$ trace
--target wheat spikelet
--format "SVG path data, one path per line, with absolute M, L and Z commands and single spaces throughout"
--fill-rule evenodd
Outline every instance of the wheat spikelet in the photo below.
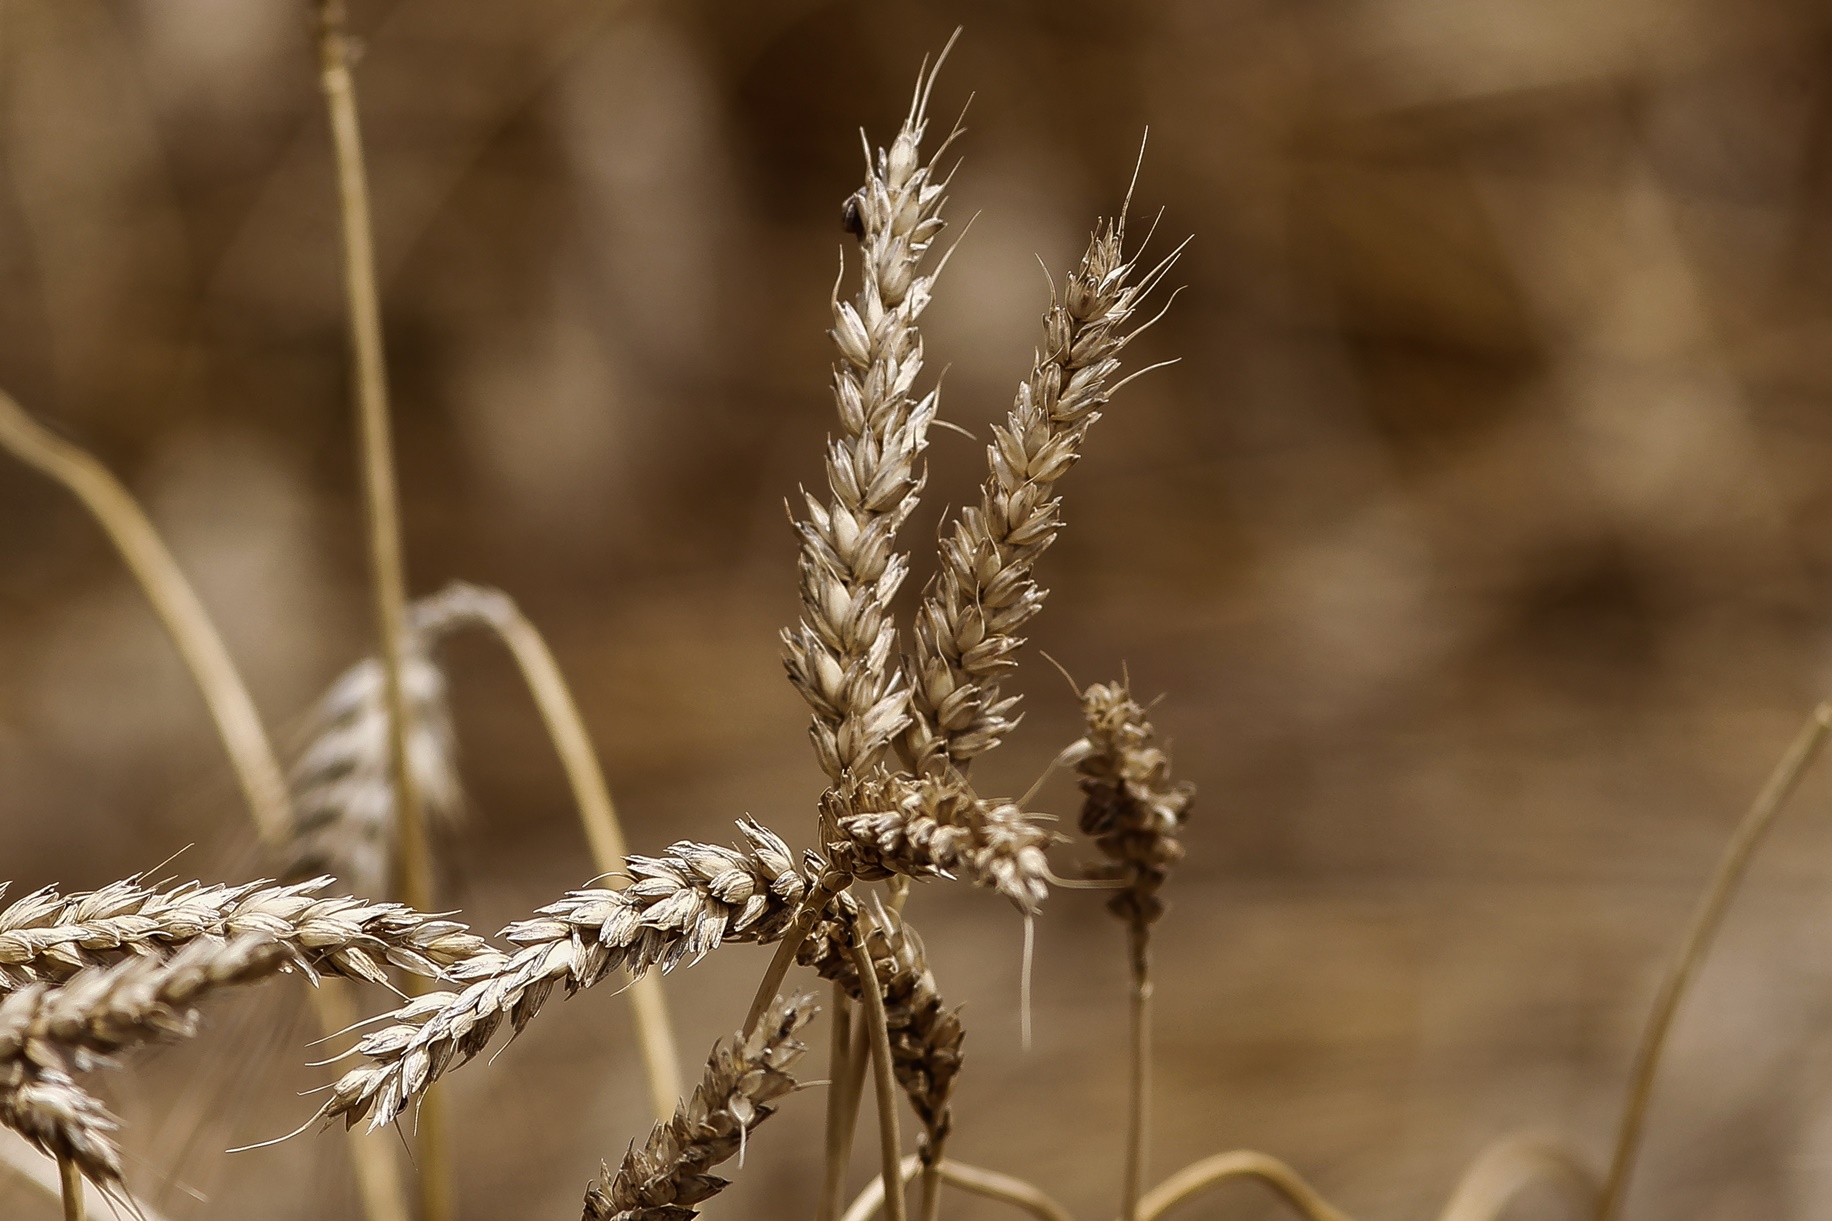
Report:
M 802 872 L 784 841 L 757 823 L 746 819 L 738 825 L 749 845 L 746 851 L 689 842 L 676 843 L 659 857 L 632 856 L 627 862 L 631 885 L 623 890 L 577 890 L 502 933 L 517 950 L 475 957 L 451 971 L 463 990 L 427 993 L 392 1013 L 393 1023 L 364 1037 L 354 1050 L 370 1062 L 343 1075 L 319 1114 L 326 1120 L 342 1117 L 351 1126 L 372 1111 L 371 1129 L 388 1124 L 444 1072 L 475 1057 L 506 1018 L 519 1033 L 562 980 L 570 992 L 595 985 L 619 967 L 638 975 L 655 966 L 667 971 L 728 941 L 770 944 L 784 937 L 823 863 L 811 857 Z
M 855 1000 L 863 999 L 862 984 L 850 950 L 862 930 L 872 959 L 876 985 L 883 997 L 895 1075 L 923 1126 L 919 1147 L 925 1165 L 937 1161 L 953 1124 L 950 1103 L 953 1080 L 961 1065 L 964 1033 L 957 1011 L 945 1008 L 919 936 L 904 922 L 879 908 L 879 920 L 861 921 L 856 903 L 849 898 L 816 924 L 798 955 L 798 962 L 844 988 Z
M 288 945 L 300 970 L 385 983 L 384 963 L 425 977 L 440 977 L 454 965 L 492 950 L 462 924 L 415 911 L 400 904 L 321 895 L 331 878 L 283 885 L 260 882 L 231 886 L 188 883 L 166 890 L 144 887 L 135 878 L 112 883 L 95 891 L 61 895 L 49 888 L 29 894 L 0 911 L 0 994 L 40 981 L 60 981 L 83 969 L 127 956 L 162 958 L 196 941 L 225 941 L 255 932 Z
M 388 893 L 398 838 L 385 675 L 378 659 L 368 657 L 342 673 L 314 708 L 304 732 L 307 742 L 288 774 L 294 809 L 282 875 L 290 879 L 330 873 L 356 894 L 377 895 Z M 408 762 L 424 811 L 435 825 L 449 828 L 459 819 L 463 803 L 445 678 L 431 651 L 441 636 L 468 621 L 443 593 L 413 604 L 403 642 L 402 690 L 409 709 Z
M 937 407 L 937 394 L 913 395 L 924 357 L 916 322 L 929 300 L 934 273 L 923 274 L 921 264 L 940 229 L 945 184 L 919 159 L 932 74 L 924 73 L 903 126 L 889 148 L 867 155 L 867 183 L 847 201 L 845 220 L 860 242 L 862 281 L 853 302 L 834 301 L 834 340 L 841 356 L 833 377 L 842 435 L 828 445 L 826 468 L 830 499 L 825 503 L 805 493 L 807 518 L 799 522 L 802 622 L 783 634 L 787 674 L 815 711 L 811 733 L 819 763 L 832 781 L 867 772 L 906 724 L 908 695 L 893 659 L 898 644 L 888 605 L 908 571 L 907 558 L 894 550 L 896 532 L 915 506 L 925 476 L 918 466 Z
M 642 1148 L 631 1147 L 614 1177 L 606 1165 L 602 1178 L 588 1187 L 581 1221 L 687 1221 L 698 1214 L 693 1207 L 725 1188 L 728 1181 L 711 1173 L 711 1168 L 739 1154 L 750 1131 L 773 1113 L 773 1101 L 798 1087 L 788 1070 L 806 1049 L 793 1035 L 818 1011 L 811 997 L 777 1000 L 749 1038 L 737 1034 L 715 1046 L 700 1083 L 667 1123 L 657 1125 Z
M 0 1120 L 48 1154 L 70 1160 L 103 1190 L 118 1190 L 121 1178 L 120 1154 L 112 1135 L 119 1122 L 75 1081 L 70 1073 L 109 1064 L 113 1054 L 157 1039 L 190 1037 L 198 1026 L 194 1004 L 215 989 L 255 982 L 305 962 L 302 948 L 261 933 L 248 933 L 230 941 L 196 938 L 167 961 L 145 956 L 81 970 L 61 984 L 34 983 L 10 993 L 0 1003 Z
M 1170 760 L 1143 708 L 1132 698 L 1125 682 L 1090 685 L 1080 696 L 1088 732 L 1064 754 L 1078 769 L 1085 798 L 1079 825 L 1109 859 L 1107 864 L 1090 870 L 1091 876 L 1121 881 L 1122 887 L 1109 899 L 1109 909 L 1132 925 L 1149 926 L 1163 913 L 1157 892 L 1185 852 L 1178 835 L 1194 795 L 1194 785 L 1170 779 Z
M 1016 665 L 1015 654 L 1025 641 L 1016 634 L 1041 608 L 1046 592 L 1033 577 L 1034 564 L 1058 534 L 1063 520 L 1054 486 L 1076 461 L 1085 435 L 1116 388 L 1120 353 L 1138 329 L 1128 327 L 1142 299 L 1167 271 L 1176 254 L 1132 283 L 1136 265 L 1123 255 L 1124 212 L 1119 219 L 1097 229 L 1084 255 L 1045 314 L 1043 345 L 1029 379 L 1019 386 L 1013 408 L 988 447 L 990 470 L 979 506 L 962 508 L 941 548 L 941 569 L 926 589 L 915 622 L 913 654 L 907 659 L 911 719 L 898 747 L 916 771 L 948 774 L 996 746 L 1015 725 L 1018 697 L 1001 695 L 1000 680 Z

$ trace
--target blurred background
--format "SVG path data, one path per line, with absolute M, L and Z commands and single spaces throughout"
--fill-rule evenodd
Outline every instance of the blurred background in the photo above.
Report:
M 1129 670 L 1201 794 L 1160 941 L 1155 1177 L 1216 1149 L 1254 1145 L 1290 1161 L 1361 1221 L 1429 1217 L 1482 1145 L 1521 1127 L 1560 1133 L 1602 1165 L 1638 1025 L 1693 899 L 1737 817 L 1832 671 L 1832 21 L 1798 0 L 1230 0 L 716 4 L 700 0 L 352 0 L 392 370 L 411 589 L 427 594 L 454 577 L 503 586 L 544 630 L 576 688 L 639 850 L 687 837 L 728 840 L 747 811 L 807 844 L 819 782 L 775 635 L 797 612 L 785 496 L 820 477 L 840 203 L 861 178 L 858 132 L 892 134 L 922 58 L 966 26 L 936 93 L 943 124 L 972 98 L 950 216 L 976 218 L 925 319 L 931 372 L 947 369 L 943 414 L 983 438 L 1027 368 L 1046 287 L 1119 200 L 1148 126 L 1139 198 L 1171 241 L 1193 233 L 1177 305 L 1136 356 L 1183 360 L 1127 389 L 1066 484 L 1068 532 L 1042 566 L 1053 595 L 1026 652 L 1024 730 L 981 769 L 983 789 L 1021 793 L 1079 726 L 1052 654 L 1083 684 Z M 304 0 L 0 0 L 0 386 L 107 463 L 140 496 L 214 614 L 281 741 L 334 676 L 372 647 L 328 148 Z M 166 871 L 235 882 L 262 867 L 207 716 L 172 648 L 96 526 L 62 490 L 0 454 L 0 879 L 86 889 L 191 849 Z M 1716 1219 L 1832 1216 L 1832 782 L 1816 774 L 1775 834 L 1677 1028 L 1629 1215 Z M 1122 933 L 1094 894 L 1058 892 L 1037 928 L 1035 1043 L 1019 1046 L 1020 920 L 1001 901 L 957 887 L 923 887 L 910 910 L 970 1031 L 952 1153 L 1044 1183 L 1082 1217 L 1110 1216 L 1118 1193 L 1125 1015 Z M 215 1150 L 280 1134 L 310 1114 L 315 1034 L 291 985 L 217 1006 L 204 1037 L 97 1081 L 127 1119 L 131 1184 L 172 1218 L 356 1218 L 342 1139 L 318 1135 L 231 1158 Z M 606 990 L 554 1003 L 506 1054 L 450 1078 L 464 1218 L 571 1216 L 587 1178 L 648 1126 L 625 1006 Z M 592 875 L 561 773 L 509 661 L 486 639 L 447 652 L 470 810 L 447 898 L 487 933 Z M 812 1091 L 758 1135 L 717 1216 L 802 1217 L 812 1208 L 822 1100 Z M 736 1024 L 765 954 L 734 947 L 668 982 L 688 1062 Z M 982 444 L 938 431 L 925 510 L 908 528 L 920 588 L 941 508 L 974 495 Z M 1274 1204 L 1238 1185 L 1186 1214 L 1270 1218 Z M 52 1218 L 56 1205 L 0 1178 L 6 1217 Z M 1059 777 L 1037 804 L 1072 816 L 1077 794 Z M 1515 1217 L 1562 1215 L 1535 1197 Z

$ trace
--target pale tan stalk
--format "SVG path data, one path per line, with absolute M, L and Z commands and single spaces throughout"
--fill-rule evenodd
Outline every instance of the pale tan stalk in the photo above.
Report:
M 366 177 L 342 0 L 317 0 L 321 85 L 326 103 L 336 168 L 346 290 L 376 615 L 390 716 L 392 771 L 398 799 L 400 894 L 413 908 L 431 910 L 433 884 L 430 844 L 409 761 L 410 711 L 402 687 L 406 587 L 387 395 L 386 372 Z M 450 1221 L 454 1215 L 449 1158 L 440 1101 L 431 1091 L 421 1101 L 416 1128 L 422 1221 Z
M 247 689 L 209 615 L 142 509 L 122 484 L 90 454 L 41 427 L 11 396 L 0 390 L 0 445 L 74 494 L 106 532 L 173 641 L 206 703 L 261 839 L 270 848 L 282 843 L 292 821 L 285 776 Z
M 85 1221 L 86 1214 L 85 1201 L 85 1184 L 80 1170 L 74 1160 L 66 1156 L 59 1156 L 58 1161 L 61 1199 L 64 1221 Z
M 826 868 L 801 904 L 791 924 L 784 933 L 756 990 L 743 1029 L 747 1035 L 754 1031 L 780 989 L 804 942 L 833 899 L 850 885 L 851 878 L 837 869 Z
M 1186 1167 L 1143 1196 L 1137 1210 L 1138 1221 L 1155 1221 L 1173 1207 L 1232 1180 L 1249 1177 L 1266 1185 L 1308 1221 L 1351 1221 L 1348 1215 L 1335 1208 L 1288 1165 L 1266 1154 L 1248 1150 L 1239 1150 L 1211 1156 Z
M 1135 923 L 1129 927 L 1131 1000 L 1129 1008 L 1130 1022 L 1129 1091 L 1127 1121 L 1127 1141 L 1121 1215 L 1124 1221 L 1137 1221 L 1139 1201 L 1147 1168 L 1149 1141 L 1149 1112 L 1151 1097 L 1151 1009 L 1152 986 L 1149 968 L 1149 926 Z
M 1485 1149 L 1465 1171 L 1440 1216 L 1438 1221 L 1499 1221 L 1513 1200 L 1528 1187 L 1543 1183 L 1556 1187 L 1570 1206 L 1574 1217 L 1592 1218 L 1600 1195 L 1595 1175 L 1557 1144 L 1539 1137 L 1518 1135 L 1501 1140 Z
M 1596 1215 L 1600 1221 L 1613 1221 L 1620 1213 L 1634 1165 L 1652 1091 L 1668 1032 L 1690 983 L 1707 956 L 1716 931 L 1758 845 L 1820 751 L 1832 726 L 1832 700 L 1816 706 L 1738 824 L 1695 910 L 1679 950 L 1669 966 L 1637 1047 L 1628 1094 Z
M 855 938 L 852 948 L 854 964 L 861 980 L 873 980 L 874 986 L 864 986 L 863 1017 L 868 1024 L 880 1140 L 885 1209 L 890 1221 L 905 1221 L 906 1212 L 901 1171 L 901 1145 L 897 1106 L 898 1090 L 895 1081 L 888 1027 L 882 994 L 875 985 L 876 974 L 870 954 L 861 939 Z
M 817 1203 L 816 1221 L 836 1221 L 842 1203 L 855 1117 L 849 1105 L 854 1097 L 852 1080 L 856 1067 L 851 1059 L 853 1005 L 842 983 L 836 980 L 832 986 L 828 1087 L 824 1135 L 824 1163 L 822 1189 Z
M 939 1163 L 940 1179 L 970 1193 L 1010 1205 L 1042 1221 L 1075 1221 L 1070 1213 L 1035 1185 L 1016 1177 L 950 1160 Z M 885 1197 L 882 1179 L 874 1179 L 849 1206 L 841 1221 L 869 1221 L 881 1210 Z M 923 1169 L 919 1156 L 911 1155 L 903 1160 L 900 1170 L 904 1183 L 913 1178 Z
M 543 636 L 509 596 L 501 591 L 457 582 L 414 606 L 417 624 L 444 615 L 487 626 L 511 653 L 531 694 L 568 779 L 596 868 L 604 874 L 622 870 L 629 851 L 602 767 L 571 692 Z M 652 1103 L 659 1121 L 665 1121 L 673 1114 L 683 1088 L 678 1054 L 659 976 L 648 974 L 634 977 L 628 990 L 644 1061 Z

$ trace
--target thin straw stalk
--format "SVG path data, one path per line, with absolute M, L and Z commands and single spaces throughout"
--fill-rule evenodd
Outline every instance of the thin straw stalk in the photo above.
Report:
M 1128 928 L 1130 968 L 1130 1064 L 1127 1124 L 1127 1141 L 1121 1214 L 1125 1221 L 1137 1221 L 1139 1205 L 1147 1163 L 1151 1090 L 1151 1009 L 1152 987 L 1149 965 L 1149 926 L 1134 922 Z
M 862 1066 L 852 1059 L 853 1005 L 842 983 L 836 980 L 832 987 L 828 1088 L 824 1135 L 824 1164 L 822 1190 L 817 1203 L 816 1221 L 836 1221 L 842 1201 L 856 1115 L 854 1108 L 858 1097 L 853 1088 L 854 1076 Z
M 262 842 L 271 847 L 282 842 L 292 821 L 285 776 L 251 697 L 210 616 L 140 506 L 119 480 L 89 453 L 44 429 L 11 397 L 0 390 L 0 445 L 74 494 L 106 532 L 173 641 L 206 704 Z
M 943 1181 L 975 1195 L 1010 1205 L 1042 1221 L 1074 1221 L 1073 1215 L 1034 1184 L 1012 1176 L 951 1160 L 939 1162 L 939 1175 Z M 869 1221 L 881 1210 L 885 1198 L 883 1180 L 874 1178 L 847 1209 L 841 1221 Z M 911 1155 L 903 1160 L 900 1170 L 902 1180 L 906 1182 L 917 1175 L 923 1167 L 919 1156 Z
M 1500 1140 L 1480 1153 L 1461 1177 L 1438 1221 L 1497 1221 L 1524 1190 L 1542 1184 L 1558 1189 L 1575 1217 L 1594 1218 L 1600 1191 L 1593 1173 L 1558 1144 L 1532 1135 L 1517 1135 Z
M 876 974 L 871 955 L 862 938 L 854 937 L 851 950 L 860 981 L 872 981 L 861 989 L 865 998 L 861 1009 L 869 1031 L 875 1095 L 877 1106 L 885 1208 L 890 1221 L 905 1221 L 906 1212 L 901 1171 L 901 1143 L 897 1108 L 899 1091 L 895 1082 L 887 1019 L 882 994 L 876 983 Z
M 439 593 L 415 604 L 415 621 L 431 627 L 440 616 L 480 624 L 493 632 L 511 654 L 532 696 L 567 777 L 596 869 L 603 874 L 622 871 L 629 849 L 603 770 L 574 698 L 543 635 L 503 591 L 457 582 Z M 683 1091 L 679 1056 L 659 976 L 653 973 L 630 977 L 629 992 L 653 1108 L 659 1121 L 669 1120 Z
M 1257 1180 L 1269 1188 L 1308 1221 L 1353 1221 L 1348 1215 L 1334 1207 L 1287 1164 L 1266 1154 L 1249 1150 L 1238 1150 L 1209 1156 L 1183 1169 L 1146 1194 L 1140 1201 L 1137 1210 L 1138 1221 L 1155 1221 L 1172 1208 L 1230 1181 L 1245 1178 Z
M 375 605 L 390 718 L 391 759 L 400 819 L 400 893 L 409 904 L 424 911 L 432 906 L 432 870 L 429 842 L 408 759 L 409 707 L 401 688 L 406 588 L 388 407 L 385 360 L 375 270 L 367 184 L 342 0 L 318 0 L 320 77 L 332 138 L 337 179 L 344 276 L 348 310 Z M 417 1125 L 421 1215 L 425 1221 L 449 1221 L 454 1214 L 443 1116 L 436 1093 L 423 1098 Z
M 1628 1094 L 1597 1212 L 1598 1221 L 1613 1221 L 1619 1215 L 1636 1159 L 1652 1090 L 1670 1027 L 1689 986 L 1709 952 L 1713 938 L 1759 844 L 1832 732 L 1832 700 L 1814 708 L 1737 826 L 1694 913 L 1679 950 L 1667 970 L 1636 1051 Z

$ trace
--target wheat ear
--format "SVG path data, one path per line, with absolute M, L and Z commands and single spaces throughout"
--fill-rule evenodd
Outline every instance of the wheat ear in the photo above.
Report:
M 169 960 L 138 956 L 109 966 L 86 968 L 61 984 L 36 983 L 13 992 L 0 1001 L 0 1121 L 64 1164 L 73 1164 L 103 1191 L 122 1195 L 120 1152 L 111 1135 L 119 1123 L 72 1079 L 70 1072 L 107 1064 L 113 1054 L 156 1039 L 192 1036 L 198 1020 L 193 1005 L 213 990 L 263 980 L 292 967 L 307 965 L 296 946 L 253 932 L 229 941 L 195 939 Z
M 463 988 L 420 995 L 390 1015 L 391 1023 L 361 1039 L 354 1050 L 370 1063 L 347 1072 L 335 1085 L 319 1116 L 353 1124 L 369 1114 L 371 1130 L 387 1125 L 444 1072 L 475 1057 L 506 1018 L 517 1032 L 537 1014 L 556 985 L 564 982 L 569 992 L 593 986 L 621 967 L 638 974 L 658 966 L 663 972 L 731 941 L 771 944 L 791 928 L 810 886 L 783 840 L 749 820 L 739 824 L 749 846 L 744 850 L 686 842 L 676 843 L 659 857 L 632 856 L 626 864 L 632 883 L 625 890 L 578 890 L 503 931 L 514 952 L 479 956 L 455 967 L 450 974 Z
M 343 0 L 316 0 L 320 84 L 332 139 L 339 206 L 343 277 L 346 292 L 373 592 L 389 719 L 391 770 L 400 820 L 398 861 L 400 897 L 417 909 L 431 908 L 433 889 L 431 852 L 424 815 L 410 765 L 411 712 L 403 684 L 406 586 L 387 393 L 387 380 L 366 175 Z M 423 1099 L 416 1128 L 421 1221 L 450 1221 L 455 1212 L 443 1111 L 436 1096 Z
M 1121 1218 L 1133 1221 L 1146 1174 L 1151 1076 L 1151 1016 L 1150 929 L 1164 909 L 1156 894 L 1184 852 L 1179 835 L 1195 791 L 1192 785 L 1171 780 L 1170 760 L 1142 706 L 1132 698 L 1125 682 L 1092 685 L 1080 694 L 1087 734 L 1062 754 L 1063 761 L 1074 761 L 1085 797 L 1079 825 L 1109 860 L 1090 871 L 1091 876 L 1120 883 L 1107 906 L 1127 925 L 1129 946 L 1131 1039 L 1127 1144 Z
M 1055 485 L 1077 460 L 1085 435 L 1119 386 L 1120 354 L 1140 329 L 1132 321 L 1143 300 L 1174 263 L 1177 251 L 1135 280 L 1137 265 L 1124 254 L 1125 210 L 1116 219 L 1096 229 L 1086 251 L 1045 314 L 1043 342 L 1030 377 L 1020 385 L 1011 411 L 988 447 L 990 471 L 978 506 L 962 507 L 941 547 L 941 568 L 924 593 L 915 623 L 913 652 L 907 660 L 911 717 L 899 749 L 919 772 L 952 772 L 998 744 L 1015 727 L 1017 696 L 1003 696 L 1000 685 L 1024 641 L 1017 633 L 1040 609 L 1046 593 L 1033 576 L 1036 561 L 1055 539 L 1063 522 Z
M 841 433 L 827 448 L 828 501 L 804 493 L 807 517 L 799 522 L 802 621 L 783 635 L 785 665 L 791 680 L 813 709 L 812 737 L 818 761 L 834 785 L 869 773 L 907 721 L 908 694 L 893 660 L 898 646 L 889 603 L 907 573 L 907 557 L 895 550 L 895 533 L 915 507 L 925 476 L 919 464 L 937 408 L 937 392 L 915 395 L 924 355 L 916 321 L 928 303 L 935 274 L 921 265 L 940 229 L 946 183 L 920 158 L 928 94 L 935 76 L 924 67 L 907 116 L 889 148 L 867 153 L 867 182 L 846 202 L 845 223 L 860 243 L 861 284 L 853 301 L 833 300 L 833 338 L 840 355 L 833 381 Z
M 1597 1211 L 1598 1221 L 1613 1221 L 1619 1215 L 1638 1153 L 1642 1129 L 1668 1032 L 1690 983 L 1707 956 L 1718 927 L 1759 844 L 1832 733 L 1832 700 L 1813 709 L 1734 831 L 1690 921 L 1679 950 L 1669 966 L 1637 1046 L 1628 1092 Z
M 642 1148 L 631 1146 L 615 1176 L 609 1170 L 586 1191 L 582 1221 L 687 1221 L 698 1214 L 694 1207 L 724 1188 L 728 1181 L 711 1173 L 712 1168 L 741 1153 L 750 1132 L 773 1112 L 772 1102 L 798 1087 L 789 1070 L 806 1050 L 794 1035 L 818 1011 L 810 997 L 774 1002 L 764 1022 L 748 1035 L 740 1033 L 715 1045 L 700 1083 L 666 1123 L 658 1124 Z

